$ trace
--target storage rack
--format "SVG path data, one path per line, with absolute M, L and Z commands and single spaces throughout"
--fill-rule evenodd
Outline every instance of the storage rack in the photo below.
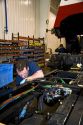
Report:
M 28 60 L 32 60 L 36 62 L 37 62 L 40 67 L 44 67 L 45 65 L 45 47 L 44 38 L 34 38 L 34 35 L 32 38 L 28 36 L 29 37 L 19 36 L 19 32 L 16 37 L 12 32 L 12 40 L 18 40 L 23 42 L 19 42 L 20 45 L 18 46 L 22 46 L 20 48 L 21 53 L 24 53 L 23 56 L 24 57 L 28 59 Z M 24 51 L 25 50 L 27 51 Z
M 10 60 L 11 58 L 11 60 L 15 57 L 20 55 L 19 46 L 18 45 L 19 41 L 13 40 L 8 40 L 0 39 L 0 59 L 5 58 L 6 58 L 7 62 L 9 58 Z

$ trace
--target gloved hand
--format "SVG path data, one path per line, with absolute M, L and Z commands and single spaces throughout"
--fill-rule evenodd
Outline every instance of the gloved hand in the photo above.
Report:
M 26 78 L 24 79 L 20 82 L 20 85 L 25 83 L 26 82 Z
M 28 77 L 24 79 L 20 82 L 20 85 L 25 83 L 27 81 L 32 81 L 33 80 L 32 77 Z

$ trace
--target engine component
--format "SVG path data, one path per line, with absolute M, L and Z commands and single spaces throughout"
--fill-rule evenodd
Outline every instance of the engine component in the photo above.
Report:
M 68 95 L 72 93 L 72 90 L 68 88 L 62 87 L 64 88 L 53 88 L 49 89 L 44 93 L 43 98 L 44 103 L 50 106 L 51 105 L 55 104 L 59 99 L 62 99 Z

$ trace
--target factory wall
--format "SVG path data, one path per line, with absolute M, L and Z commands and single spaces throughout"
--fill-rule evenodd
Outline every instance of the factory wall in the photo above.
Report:
M 8 31 L 6 34 L 4 31 L 6 26 L 5 17 L 5 4 L 4 2 L 5 0 L 0 0 L 0 38 L 11 39 L 11 34 L 13 33 L 17 34 L 19 31 L 20 35 L 26 36 L 30 35 L 28 36 L 33 36 L 33 35 L 37 37 L 45 37 L 46 25 L 46 20 L 48 19 L 48 15 L 50 6 L 50 0 L 45 0 L 47 1 L 43 0 L 6 0 L 7 5 L 7 25 Z
M 38 13 L 39 13 L 37 9 L 39 9 L 38 6 L 39 6 L 37 1 L 39 0 L 7 0 L 7 23 L 8 31 L 9 32 L 5 33 L 5 39 L 11 39 L 11 34 L 14 33 L 15 33 L 15 34 L 19 32 L 20 34 L 21 35 L 26 36 L 30 35 L 29 36 L 37 35 L 36 30 L 36 24 L 38 24 L 37 19 L 38 21 L 39 16 L 38 18 Z M 5 24 L 5 11 L 4 0 L 0 0 L 0 23 L 1 21 L 0 26 L 0 38 L 4 38 L 4 30 L 6 25 Z M 38 27 L 37 30 L 39 29 Z
M 64 46 L 65 48 L 66 46 L 65 38 L 61 38 L 60 40 L 57 36 L 54 35 L 56 34 L 51 34 L 51 31 L 48 31 L 46 34 L 46 38 L 47 52 L 51 51 L 49 50 L 52 49 L 52 53 L 55 53 L 55 49 L 59 47 L 59 46 L 61 42 Z M 51 30 L 53 28 L 56 17 L 56 15 L 54 15 L 54 14 L 50 12 L 49 15 L 49 22 L 47 26 L 48 29 Z

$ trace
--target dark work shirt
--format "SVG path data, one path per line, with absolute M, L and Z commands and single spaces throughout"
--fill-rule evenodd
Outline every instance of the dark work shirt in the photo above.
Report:
M 29 67 L 29 72 L 28 76 L 30 76 L 37 72 L 39 70 L 41 70 L 39 66 L 38 68 L 38 65 L 34 62 L 32 61 L 27 63 L 27 67 Z M 24 79 L 18 75 L 16 78 L 16 86 L 19 86 L 21 81 Z
M 66 49 L 64 48 L 60 48 L 59 51 L 59 53 L 66 53 Z
M 62 53 L 66 53 L 67 51 L 64 47 L 62 48 L 58 48 L 54 51 L 57 52 Z

